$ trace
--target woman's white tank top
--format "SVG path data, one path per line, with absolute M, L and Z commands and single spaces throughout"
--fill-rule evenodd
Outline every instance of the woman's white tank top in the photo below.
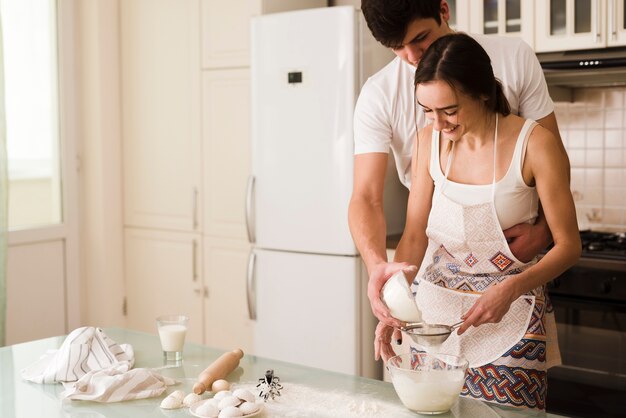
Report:
M 509 168 L 503 178 L 496 182 L 495 195 L 495 206 L 500 225 L 503 230 L 520 223 L 534 223 L 538 213 L 538 196 L 536 188 L 525 184 L 522 174 L 522 167 L 529 135 L 532 130 L 537 123 L 531 120 L 526 120 L 519 134 Z M 492 192 L 492 183 L 481 185 L 473 185 L 454 182 L 448 179 L 444 192 L 447 197 L 460 204 L 467 205 L 480 204 L 491 200 Z M 432 136 L 430 167 L 430 174 L 434 181 L 436 189 L 442 187 L 445 178 L 440 163 L 440 132 L 433 129 Z

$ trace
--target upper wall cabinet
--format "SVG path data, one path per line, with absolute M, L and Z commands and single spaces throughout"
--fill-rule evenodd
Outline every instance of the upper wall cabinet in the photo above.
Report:
M 468 0 L 448 0 L 447 2 L 449 6 L 450 11 L 450 15 L 449 24 L 450 28 L 456 31 L 469 32 L 470 30 L 470 6 Z
M 249 66 L 249 33 L 250 18 L 258 15 L 306 8 L 323 7 L 327 5 L 326 0 L 230 0 L 226 1 L 220 0 L 201 0 L 202 29 L 202 68 L 222 68 L 245 67 Z
M 626 45 L 626 11 L 625 6 L 626 0 L 536 0 L 536 51 L 541 52 L 598 48 Z
M 534 47 L 534 17 L 533 2 L 528 0 L 470 0 L 471 7 L 470 16 L 470 33 L 488 34 L 520 37 L 532 47 Z

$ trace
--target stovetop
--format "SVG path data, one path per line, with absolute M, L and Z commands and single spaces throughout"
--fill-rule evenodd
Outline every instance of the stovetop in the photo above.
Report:
M 582 244 L 582 253 L 581 257 L 586 258 L 595 258 L 626 261 L 626 233 L 613 233 L 584 230 L 580 232 Z

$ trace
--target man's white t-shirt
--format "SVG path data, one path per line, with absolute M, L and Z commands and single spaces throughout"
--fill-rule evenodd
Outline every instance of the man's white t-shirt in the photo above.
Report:
M 378 152 L 387 153 L 392 150 L 400 180 L 408 189 L 411 178 L 411 159 L 416 130 L 426 126 L 426 119 L 421 108 L 417 109 L 414 102 L 414 80 L 415 68 L 397 57 L 366 81 L 362 89 L 355 108 L 354 121 L 355 154 L 374 153 Z M 535 120 L 543 118 L 554 111 L 554 105 L 549 95 L 542 70 L 534 52 L 525 42 L 517 38 L 476 35 L 471 35 L 483 47 L 490 57 L 495 76 L 501 81 L 513 113 L 525 118 Z

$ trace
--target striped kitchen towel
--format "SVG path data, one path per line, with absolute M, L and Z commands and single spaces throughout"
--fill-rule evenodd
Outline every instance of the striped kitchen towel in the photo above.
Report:
M 166 391 L 167 386 L 177 384 L 176 380 L 166 377 L 144 368 L 139 368 L 126 371 L 120 366 L 115 366 L 104 370 L 90 371 L 75 382 L 62 383 L 66 390 L 60 394 L 61 399 L 82 400 L 101 402 L 116 402 L 134 399 L 140 399 L 158 396 Z
M 91 371 L 103 370 L 114 367 L 118 370 L 127 371 L 131 369 L 134 363 L 134 352 L 132 346 L 128 344 L 118 344 L 107 336 L 102 329 L 94 327 L 80 327 L 69 334 L 59 349 L 47 352 L 36 362 L 20 371 L 23 379 L 37 383 L 71 382 L 76 381 Z

